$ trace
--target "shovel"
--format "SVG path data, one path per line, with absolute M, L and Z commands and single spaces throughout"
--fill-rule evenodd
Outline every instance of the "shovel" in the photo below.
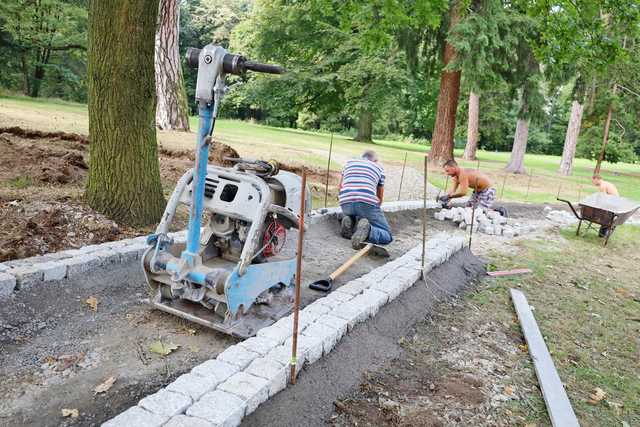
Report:
M 326 292 L 329 292 L 332 288 L 334 280 L 336 279 L 348 269 L 359 259 L 370 252 L 374 255 L 384 257 L 388 257 L 390 256 L 387 250 L 380 246 L 375 245 L 371 243 L 367 243 L 355 254 L 339 267 L 325 279 L 321 279 L 314 282 L 309 285 L 310 289 Z

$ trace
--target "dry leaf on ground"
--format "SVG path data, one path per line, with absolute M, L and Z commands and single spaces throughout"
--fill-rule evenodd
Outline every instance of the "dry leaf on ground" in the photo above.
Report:
M 96 297 L 92 296 L 90 296 L 85 302 L 95 313 L 97 310 L 98 301 Z
M 105 380 L 105 381 L 94 388 L 94 393 L 96 394 L 103 393 L 107 391 L 112 387 L 116 380 L 116 377 L 112 376 Z
M 505 394 L 510 396 L 513 395 L 514 391 L 513 387 L 508 385 L 504 388 L 504 392 Z
M 78 409 L 72 409 L 64 408 L 60 411 L 62 412 L 62 416 L 65 417 L 77 418 L 79 416 L 79 412 Z
M 176 344 L 172 343 L 164 343 L 160 340 L 155 340 L 149 347 L 149 351 L 164 356 L 168 355 L 179 348 L 180 346 Z
M 606 396 L 606 392 L 604 391 L 600 388 L 595 388 L 588 401 L 588 403 L 592 404 L 596 404 L 603 400 Z

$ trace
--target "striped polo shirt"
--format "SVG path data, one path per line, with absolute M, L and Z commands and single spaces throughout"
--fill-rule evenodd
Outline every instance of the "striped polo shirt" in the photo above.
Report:
M 379 205 L 380 201 L 377 196 L 377 186 L 384 186 L 385 178 L 384 171 L 379 163 L 375 163 L 365 159 L 354 159 L 347 162 L 342 171 L 342 186 L 339 193 L 339 201 L 340 205 L 357 202 L 361 202 L 373 205 Z

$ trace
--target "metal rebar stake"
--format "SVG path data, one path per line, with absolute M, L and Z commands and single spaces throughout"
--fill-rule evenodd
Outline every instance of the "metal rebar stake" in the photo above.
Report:
M 500 201 L 504 200 L 503 199 L 504 192 L 506 184 L 507 176 L 508 176 L 507 173 L 505 173 L 503 181 L 503 183 L 500 196 Z
M 472 200 L 472 214 L 471 221 L 469 238 L 469 242 L 468 244 L 469 250 L 471 250 L 471 246 L 472 240 L 473 230 L 475 219 L 475 214 L 477 203 L 477 201 L 473 202 Z M 477 189 L 478 177 L 476 176 L 475 184 L 475 188 Z
M 424 280 L 424 272 L 426 253 L 426 237 L 427 215 L 427 208 L 428 168 L 428 155 L 426 155 L 424 159 L 424 177 L 423 200 L 422 227 L 422 241 L 421 270 L 421 274 Z
M 405 172 L 406 163 L 407 159 L 407 152 L 405 152 L 405 155 L 402 169 L 400 182 L 398 194 L 398 199 L 396 200 L 400 201 L 401 199 L 401 195 L 403 180 Z
M 326 177 L 325 190 L 324 207 L 327 208 L 328 192 L 329 177 L 330 171 L 330 166 L 332 151 L 333 137 L 333 133 L 331 133 L 329 152 L 328 159 Z
M 296 268 L 295 285 L 295 294 L 293 318 L 292 351 L 290 366 L 290 379 L 292 384 L 296 383 L 297 344 L 298 332 L 301 285 L 302 263 L 303 242 L 304 234 L 305 203 L 306 197 L 306 169 L 302 168 L 302 179 L 301 200 L 299 217 Z

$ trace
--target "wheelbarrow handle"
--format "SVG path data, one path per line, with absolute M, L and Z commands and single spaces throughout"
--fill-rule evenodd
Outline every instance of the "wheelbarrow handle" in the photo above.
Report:
M 555 200 L 560 201 L 567 203 L 578 220 L 583 220 L 583 219 L 577 212 L 570 201 L 564 199 L 558 198 Z
M 367 254 L 372 248 L 373 244 L 369 243 L 361 249 L 337 269 L 332 273 L 331 273 L 329 277 L 332 281 L 342 274 L 352 265 L 359 259 L 363 256 Z

